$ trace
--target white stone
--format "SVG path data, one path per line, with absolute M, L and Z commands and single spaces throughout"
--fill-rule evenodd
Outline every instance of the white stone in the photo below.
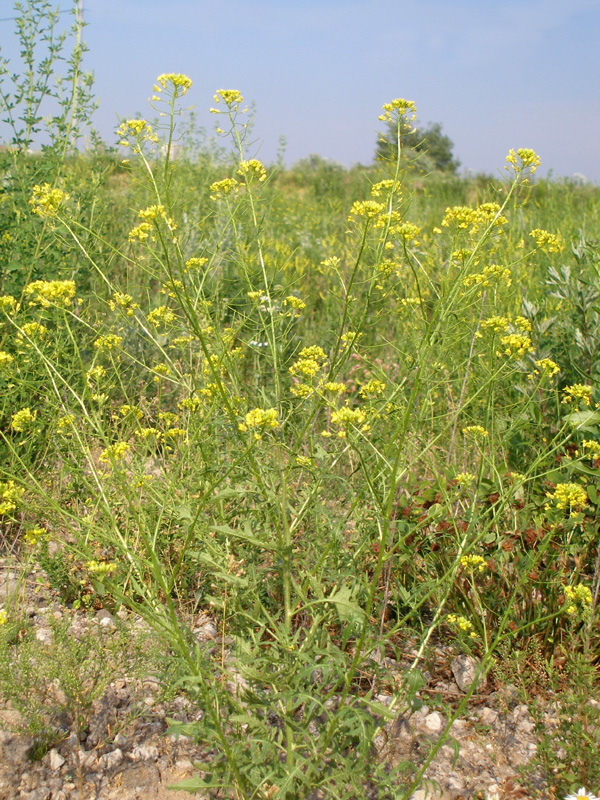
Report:
M 439 713 L 434 711 L 426 716 L 423 722 L 425 728 L 429 731 L 433 733 L 438 733 L 442 731 L 444 727 L 444 723 L 443 719 Z
M 473 657 L 464 654 L 456 657 L 451 664 L 451 668 L 455 681 L 461 692 L 467 693 L 474 682 L 479 664 Z M 483 686 L 483 680 L 480 680 L 480 686 Z
M 159 749 L 155 746 L 143 744 L 132 749 L 130 756 L 135 761 L 145 761 L 158 759 L 159 755 Z
M 61 756 L 59 752 L 54 747 L 50 752 L 49 756 L 50 768 L 54 771 L 58 770 L 65 762 L 65 758 Z

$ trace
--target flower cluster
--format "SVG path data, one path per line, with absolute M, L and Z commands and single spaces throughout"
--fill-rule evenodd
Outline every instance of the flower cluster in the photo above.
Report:
M 534 372 L 538 375 L 543 374 L 549 375 L 551 378 L 560 372 L 560 368 L 555 362 L 548 358 L 543 358 L 534 362 L 536 369 Z
M 167 306 L 162 305 L 149 312 L 147 318 L 148 322 L 155 327 L 172 325 L 176 319 L 176 314 Z
M 113 334 L 109 334 L 105 336 L 102 336 L 95 340 L 93 344 L 95 348 L 97 348 L 99 352 L 110 351 L 119 348 L 123 340 L 123 337 Z M 101 377 L 105 374 L 104 370 L 102 375 L 97 371 L 97 375 Z M 90 371 L 88 371 L 88 375 L 92 372 Z M 99 370 L 103 370 L 101 366 Z
M 112 461 L 119 461 L 126 457 L 132 447 L 126 442 L 119 442 L 106 448 L 100 455 L 100 460 L 103 462 L 108 463 Z
M 351 221 L 353 216 L 360 216 L 368 218 L 366 219 L 371 219 L 375 217 L 383 211 L 385 207 L 385 205 L 374 200 L 367 200 L 365 201 L 355 201 L 351 208 L 348 220 Z
M 536 154 L 534 150 L 526 148 L 519 148 L 516 153 L 512 148 L 506 158 L 507 164 L 506 170 L 510 164 L 516 172 L 520 172 L 527 168 L 530 168 L 532 174 L 534 173 L 541 162 L 540 157 Z
M 481 289 L 490 287 L 495 283 L 504 282 L 508 288 L 512 285 L 512 277 L 510 269 L 497 265 L 489 265 L 484 268 L 482 272 L 470 274 L 464 279 L 463 283 L 465 287 L 477 286 Z
M 592 594 L 590 589 L 582 583 L 573 586 L 566 586 L 564 592 L 567 605 L 565 609 L 566 613 L 571 616 L 580 615 L 586 622 L 591 618 L 592 602 Z
M 239 424 L 239 430 L 243 432 L 253 429 L 268 430 L 279 427 L 278 415 L 277 410 L 273 408 L 265 409 L 255 408 L 246 413 L 245 418 L 245 422 Z M 255 432 L 254 437 L 258 440 L 262 438 L 260 432 Z
M 551 233 L 542 229 L 534 229 L 529 234 L 535 241 L 537 248 L 546 249 L 551 253 L 559 253 L 563 248 L 563 244 L 559 235 Z
M 24 489 L 15 485 L 13 479 L 6 482 L 0 482 L 0 515 L 8 514 L 15 511 L 24 494 Z
M 470 638 L 476 638 L 477 634 L 473 630 L 473 624 L 463 616 L 454 614 L 449 614 L 446 618 L 446 622 L 456 628 L 461 633 L 468 633 Z
M 463 434 L 470 436 L 474 438 L 485 438 L 489 435 L 487 430 L 483 427 L 479 425 L 470 425 L 463 428 Z
M 478 572 L 480 573 L 485 571 L 487 567 L 487 562 L 481 555 L 465 555 L 460 558 L 460 564 L 468 573 Z
M 93 560 L 86 563 L 86 567 L 89 573 L 101 579 L 102 578 L 112 574 L 116 571 L 117 567 L 116 563 L 112 562 L 100 562 Z
M 237 90 L 228 90 L 220 89 L 215 93 L 214 98 L 215 101 L 218 105 L 222 100 L 229 110 L 236 112 L 239 110 L 239 107 L 243 101 L 243 95 Z M 210 108 L 210 113 L 225 113 L 218 109 Z
M 213 182 L 210 187 L 211 194 L 210 199 L 215 200 L 222 196 L 228 196 L 239 190 L 240 185 L 236 179 L 232 178 L 226 178 L 221 180 Z
M 37 280 L 24 287 L 24 294 L 30 297 L 30 305 L 38 304 L 45 308 L 53 306 L 68 307 L 75 295 L 76 291 L 75 282 L 71 280 L 62 281 L 58 280 L 47 281 L 41 280 Z
M 331 423 L 340 428 L 337 434 L 339 438 L 346 438 L 348 429 L 360 427 L 361 431 L 365 432 L 369 430 L 369 426 L 365 425 L 366 417 L 366 413 L 360 409 L 353 409 L 346 405 L 333 412 L 331 416 Z
M 416 107 L 414 102 L 400 98 L 396 98 L 382 106 L 384 113 L 379 116 L 380 121 L 392 122 L 395 118 L 399 120 L 406 116 L 407 120 L 411 122 L 416 119 Z
M 29 425 L 35 421 L 38 412 L 31 412 L 30 408 L 28 407 L 20 410 L 11 416 L 11 426 L 14 431 L 19 432 L 24 432 Z
M 69 195 L 58 188 L 54 188 L 47 182 L 40 185 L 36 184 L 33 188 L 32 196 L 29 202 L 32 207 L 33 212 L 43 217 L 52 217 L 56 216 L 62 204 L 69 199 Z
M 172 87 L 174 97 L 179 97 L 185 95 L 192 85 L 191 79 L 186 75 L 179 73 L 166 73 L 158 76 L 155 87 L 153 87 L 155 92 L 160 93 L 169 86 Z
M 571 483 L 558 483 L 555 488 L 554 492 L 548 492 L 546 495 L 554 504 L 558 509 L 563 510 L 568 508 L 569 512 L 580 511 L 588 507 L 588 496 L 585 488 L 577 484 Z M 546 509 L 552 508 L 550 504 L 547 504 Z
M 370 381 L 362 386 L 359 393 L 364 399 L 370 396 L 378 396 L 383 393 L 386 387 L 385 383 L 377 379 L 371 379 Z
M 510 357 L 517 355 L 523 355 L 534 350 L 530 337 L 523 333 L 511 333 L 500 337 L 500 341 L 503 348 L 503 354 Z
M 134 315 L 134 311 L 138 308 L 138 304 L 134 302 L 132 296 L 128 294 L 117 292 L 115 292 L 112 299 L 108 301 L 109 308 L 113 311 L 120 309 L 125 312 L 126 316 L 130 317 Z
M 491 225 L 500 226 L 507 223 L 507 218 L 500 214 L 500 206 L 496 203 L 483 203 L 476 208 L 472 208 L 467 206 L 458 206 L 446 208 L 445 214 L 441 223 L 442 227 L 454 227 L 458 230 L 468 230 L 471 235 L 475 234 L 482 228 L 486 228 Z
M 589 386 L 581 384 L 575 384 L 566 387 L 563 391 L 563 397 L 561 402 L 564 404 L 569 404 L 576 400 L 578 400 L 588 407 L 591 402 L 592 388 Z
M 267 173 L 263 164 L 257 159 L 252 159 L 248 160 L 244 160 L 240 161 L 237 173 L 238 174 L 246 178 L 246 181 L 256 179 L 260 182 L 264 182 L 267 178 Z

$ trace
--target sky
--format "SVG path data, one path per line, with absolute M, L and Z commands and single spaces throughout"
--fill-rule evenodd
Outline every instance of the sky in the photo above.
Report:
M 85 39 L 89 47 L 85 66 L 95 74 L 95 89 L 101 104 L 93 120 L 101 135 L 112 144 L 119 118 L 153 114 L 147 102 L 158 74 L 182 71 L 194 81 L 185 101 L 195 105 L 198 124 L 212 131 L 216 118 L 208 112 L 217 88 L 238 89 L 255 108 L 256 152 L 248 153 L 268 163 L 276 159 L 281 135 L 286 138 L 285 161 L 289 164 L 314 153 L 346 165 L 372 162 L 382 104 L 398 96 L 416 102 L 419 123 L 441 122 L 464 169 L 497 175 L 510 148 L 531 147 L 541 155 L 543 169 L 558 177 L 579 175 L 600 184 L 600 0 L 301 0 L 95 0 L 84 0 Z M 0 44 L 4 57 L 14 54 L 13 23 L 1 22 Z M 14 0 L 0 0 L 0 17 L 10 16 Z M 70 0 L 62 0 L 61 8 L 70 8 Z

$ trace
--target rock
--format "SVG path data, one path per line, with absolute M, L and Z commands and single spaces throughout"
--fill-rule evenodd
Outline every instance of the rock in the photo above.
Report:
M 423 721 L 423 726 L 428 732 L 433 733 L 440 733 L 444 729 L 445 725 L 443 719 L 439 713 L 434 711 L 426 716 Z
M 451 664 L 451 669 L 456 683 L 461 692 L 466 693 L 468 692 L 475 680 L 479 664 L 477 660 L 470 656 L 462 654 L 456 657 Z M 485 679 L 481 679 L 479 685 L 481 687 L 485 684 Z
M 58 770 L 65 762 L 65 758 L 54 748 L 50 750 L 49 756 L 49 760 L 50 770 L 54 771 Z
M 26 800 L 47 800 L 50 798 L 51 790 L 47 787 L 43 787 L 36 789 L 26 795 Z
M 133 761 L 149 761 L 158 759 L 159 755 L 159 751 L 157 747 L 152 745 L 143 744 L 132 749 L 130 756 Z
M 116 629 L 116 624 L 114 618 L 106 609 L 100 609 L 97 613 L 95 618 L 103 628 L 110 629 Z
M 99 760 L 99 763 L 104 770 L 112 770 L 119 766 L 123 761 L 124 756 L 122 750 L 118 748 L 101 756 Z
M 487 707 L 484 707 L 479 710 L 478 714 L 479 722 L 485 725 L 492 725 L 496 724 L 499 718 L 498 712 L 491 708 Z

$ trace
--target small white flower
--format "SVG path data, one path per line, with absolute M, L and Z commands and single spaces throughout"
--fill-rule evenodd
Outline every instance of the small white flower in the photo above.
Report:
M 589 792 L 584 788 L 580 788 L 576 794 L 571 794 L 566 797 L 565 800 L 598 800 L 598 798 L 593 794 Z

